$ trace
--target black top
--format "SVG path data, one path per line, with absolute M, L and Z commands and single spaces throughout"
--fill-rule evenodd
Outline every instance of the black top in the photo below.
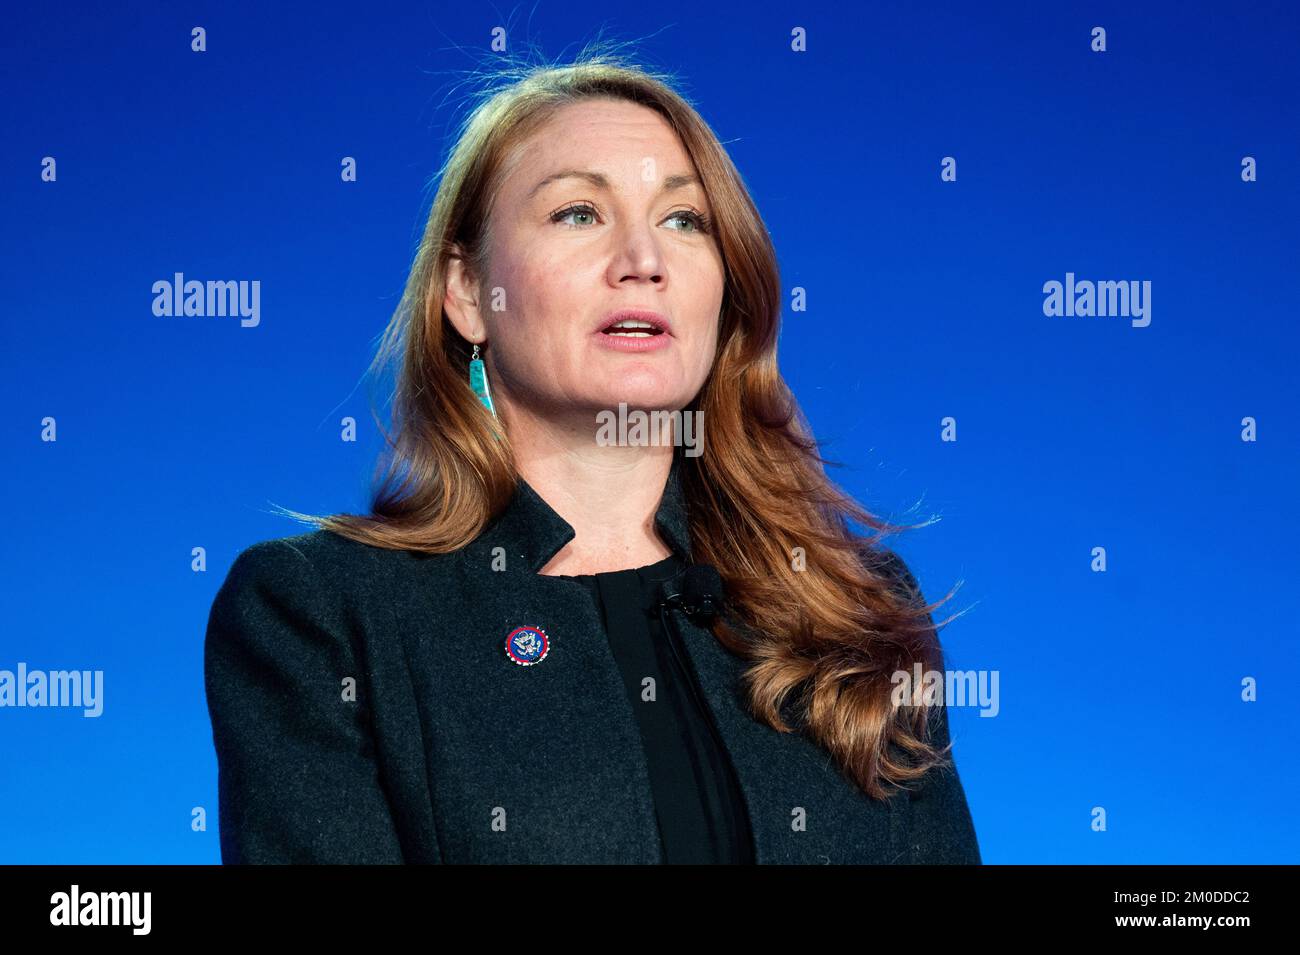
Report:
M 754 853 L 750 826 L 743 798 L 730 759 L 716 737 L 710 714 L 704 709 L 698 683 L 686 662 L 687 654 L 670 619 L 666 634 L 658 607 L 663 582 L 681 573 L 687 564 L 676 555 L 643 567 L 590 575 L 562 577 L 585 585 L 595 600 L 638 723 L 643 740 L 665 864 L 753 864 Z

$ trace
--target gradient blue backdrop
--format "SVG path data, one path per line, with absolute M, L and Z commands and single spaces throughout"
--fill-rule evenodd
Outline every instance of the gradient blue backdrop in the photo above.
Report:
M 931 600 L 965 580 L 949 609 L 973 608 L 942 632 L 950 667 L 1000 671 L 1000 715 L 953 710 L 956 752 L 986 862 L 1300 862 L 1295 820 L 1297 628 L 1293 612 L 1300 477 L 1295 376 L 1298 193 L 1297 16 L 1293 3 L 847 4 L 591 4 L 265 4 L 217 2 L 10 9 L 4 19 L 2 166 L 6 472 L 11 510 L 0 562 L 8 596 L 0 668 L 104 669 L 106 712 L 0 708 L 0 862 L 218 862 L 216 767 L 203 689 L 202 642 L 210 602 L 235 554 L 253 542 L 304 530 L 272 513 L 272 502 L 305 511 L 361 510 L 377 446 L 361 376 L 400 293 L 458 108 L 457 74 L 482 62 L 494 26 L 560 60 L 597 35 L 635 41 L 644 63 L 677 72 L 741 170 L 778 246 L 784 289 L 806 288 L 808 311 L 786 311 L 780 361 L 846 487 L 877 513 L 898 520 L 942 519 L 897 541 Z M 1151 280 L 1153 321 L 1044 317 L 1042 284 L 1070 271 L 1082 278 Z M 195 279 L 260 279 L 262 320 L 154 317 L 151 284 L 180 271 Z M 359 182 L 340 182 L 341 157 L 358 157 Z M 359 443 L 339 440 L 343 415 L 361 423 Z M 957 157 L 959 181 L 940 182 L 941 157 Z M 1089 51 L 1091 27 L 1108 29 L 1108 52 Z M 207 27 L 208 52 L 190 52 L 192 26 Z M 57 157 L 58 183 L 39 180 L 43 156 Z M 789 51 L 793 26 L 808 29 L 808 52 Z M 1258 159 L 1259 181 L 1241 182 L 1241 157 Z M 1109 571 L 1090 571 L 1092 547 L 1107 548 Z M 957 418 L 958 442 L 939 441 L 943 417 Z M 1245 676 L 1259 680 L 1259 702 L 1240 701 Z M 57 443 L 39 440 L 44 416 L 58 419 Z M 1242 417 L 1258 419 L 1258 442 L 1240 440 Z M 207 548 L 207 572 L 191 572 L 191 547 Z M 1090 831 L 1092 807 L 1107 809 L 1108 831 Z M 190 831 L 193 807 L 207 809 L 208 831 Z

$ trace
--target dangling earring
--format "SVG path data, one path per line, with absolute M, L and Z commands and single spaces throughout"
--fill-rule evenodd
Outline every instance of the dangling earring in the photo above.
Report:
M 472 356 L 469 366 L 469 376 L 471 387 L 482 403 L 496 419 L 497 415 L 490 393 L 484 363 L 479 357 L 479 345 L 474 343 Z

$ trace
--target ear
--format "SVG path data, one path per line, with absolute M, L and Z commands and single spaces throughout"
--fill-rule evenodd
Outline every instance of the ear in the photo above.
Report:
M 479 306 L 477 281 L 457 245 L 455 254 L 449 258 L 443 307 L 450 321 L 463 338 L 470 343 L 480 344 L 487 338 L 487 331 Z

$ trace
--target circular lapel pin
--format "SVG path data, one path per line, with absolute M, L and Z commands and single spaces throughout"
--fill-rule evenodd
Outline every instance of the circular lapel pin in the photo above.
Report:
M 538 627 L 525 626 L 514 629 L 505 639 L 505 649 L 507 654 L 516 664 L 526 666 L 541 662 L 549 652 L 549 639 L 545 631 Z

